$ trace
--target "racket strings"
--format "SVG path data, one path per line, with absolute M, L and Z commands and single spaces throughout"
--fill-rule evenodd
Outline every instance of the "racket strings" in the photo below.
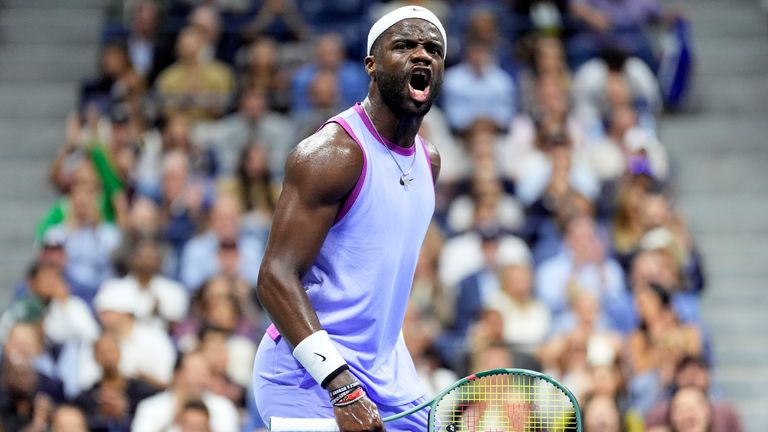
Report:
M 568 396 L 558 387 L 546 380 L 531 376 L 511 374 L 498 374 L 479 377 L 456 388 L 441 399 L 437 404 L 433 412 L 433 423 L 430 427 L 430 431 L 455 432 L 563 432 L 576 430 L 576 408 Z

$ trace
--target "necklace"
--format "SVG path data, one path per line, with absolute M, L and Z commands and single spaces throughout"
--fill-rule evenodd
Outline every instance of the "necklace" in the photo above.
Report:
M 371 117 L 363 107 L 363 111 L 370 122 L 377 137 L 384 145 L 389 155 L 398 168 L 402 175 L 400 176 L 399 183 L 402 186 L 407 190 L 410 185 L 413 182 L 414 178 L 409 178 L 415 162 L 416 157 L 416 153 L 415 148 L 411 161 L 410 165 L 407 171 L 403 170 L 396 158 L 394 156 L 386 141 L 383 138 L 376 127 Z

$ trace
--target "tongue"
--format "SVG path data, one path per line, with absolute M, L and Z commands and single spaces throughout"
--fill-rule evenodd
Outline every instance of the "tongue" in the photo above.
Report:
M 410 96 L 413 100 L 422 103 L 427 101 L 431 87 L 427 86 L 424 90 L 418 90 L 409 85 L 408 87 Z

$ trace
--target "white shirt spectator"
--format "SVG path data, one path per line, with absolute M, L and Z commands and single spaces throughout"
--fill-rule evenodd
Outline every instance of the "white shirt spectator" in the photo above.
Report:
M 504 325 L 503 332 L 504 341 L 517 347 L 526 352 L 531 352 L 544 341 L 550 329 L 551 321 L 551 315 L 546 305 L 536 299 L 531 299 L 524 304 L 515 301 L 503 292 L 498 290 L 490 299 L 488 307 L 498 311 L 502 316 Z
M 589 116 L 596 116 L 600 111 L 601 105 L 605 99 L 605 83 L 609 72 L 607 64 L 604 60 L 598 58 L 585 62 L 574 74 L 572 88 L 574 97 L 578 110 Z M 660 112 L 662 105 L 661 93 L 658 82 L 650 68 L 641 60 L 635 57 L 629 57 L 624 64 L 623 74 L 627 80 L 634 98 L 643 100 L 647 104 L 650 111 L 654 113 Z
M 101 287 L 99 293 L 111 290 L 123 290 L 135 298 L 136 308 L 134 315 L 138 321 L 157 325 L 163 330 L 167 329 L 169 323 L 182 321 L 186 316 L 189 303 L 188 293 L 182 285 L 172 279 L 159 275 L 154 276 L 150 281 L 147 287 L 142 288 L 138 280 L 130 274 L 122 279 L 114 279 L 106 281 Z
M 529 206 L 538 200 L 545 191 L 550 181 L 552 173 L 552 161 L 543 153 L 539 151 L 532 151 L 525 159 L 525 170 L 518 180 L 517 189 L 518 198 L 525 206 Z M 600 186 L 589 165 L 575 154 L 571 159 L 571 165 L 569 175 L 569 184 L 577 192 L 591 201 L 598 197 L 600 190 Z
M 146 399 L 139 403 L 131 428 L 132 432 L 161 432 L 172 426 L 177 406 L 176 398 L 172 392 L 166 391 Z M 239 423 L 237 410 L 231 401 L 221 396 L 207 392 L 202 395 L 202 400 L 209 412 L 210 424 L 212 432 L 235 432 L 239 430 Z
M 44 333 L 50 340 L 58 344 L 64 343 L 68 341 L 76 341 L 93 342 L 99 337 L 100 331 L 99 326 L 90 309 L 83 299 L 70 295 L 64 300 L 53 299 L 49 304 L 47 310 L 43 323 Z

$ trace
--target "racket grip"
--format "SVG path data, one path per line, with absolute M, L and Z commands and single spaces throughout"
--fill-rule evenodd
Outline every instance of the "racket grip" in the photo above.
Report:
M 313 419 L 309 418 L 293 418 L 271 417 L 270 422 L 270 431 L 275 432 L 339 432 L 335 419 L 323 418 L 317 418 Z

